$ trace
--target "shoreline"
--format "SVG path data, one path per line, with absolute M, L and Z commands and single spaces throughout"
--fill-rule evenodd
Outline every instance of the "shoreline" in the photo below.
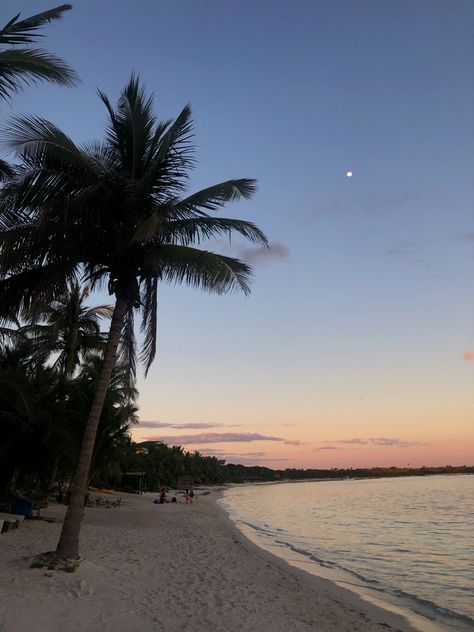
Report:
M 313 564 L 309 565 L 308 561 L 302 555 L 292 551 L 292 555 L 300 559 L 288 559 L 274 552 L 271 546 L 262 541 L 259 541 L 258 534 L 247 525 L 231 518 L 229 512 L 217 501 L 223 497 L 225 490 L 222 490 L 219 496 L 214 499 L 222 519 L 228 522 L 229 529 L 233 530 L 244 543 L 250 545 L 257 555 L 266 556 L 282 566 L 285 571 L 299 573 L 309 581 L 315 581 L 326 583 L 331 586 L 330 592 L 341 591 L 341 601 L 350 602 L 361 610 L 366 610 L 371 618 L 382 618 L 385 612 L 385 618 L 390 620 L 390 624 L 411 632 L 447 632 L 453 628 L 444 626 L 440 621 L 433 620 L 414 611 L 404 604 L 399 604 L 390 600 L 388 594 L 386 599 L 381 598 L 368 588 L 357 586 L 342 579 L 329 576 L 325 577 L 323 568 Z
M 219 497 L 216 495 L 212 499 L 222 520 L 227 524 L 227 528 L 234 534 L 251 553 L 275 564 L 287 573 L 294 574 L 303 582 L 307 583 L 311 589 L 326 593 L 335 602 L 352 608 L 362 616 L 366 616 L 373 622 L 378 622 L 385 630 L 395 629 L 399 632 L 425 632 L 411 624 L 408 617 L 399 612 L 393 611 L 383 605 L 390 606 L 380 600 L 380 604 L 372 603 L 353 590 L 340 586 L 337 582 L 298 567 L 281 557 L 264 548 L 258 544 L 250 537 L 233 521 L 224 507 L 218 504 L 218 499 L 226 490 L 222 490 Z
M 356 594 L 329 581 L 294 567 L 254 544 L 238 529 L 217 502 L 219 495 L 217 490 L 206 496 L 198 495 L 192 506 L 179 502 L 159 506 L 152 503 L 158 494 L 147 493 L 142 496 L 122 494 L 122 508 L 86 508 L 80 552 L 84 559 L 77 573 L 31 569 L 27 558 L 55 547 L 65 507 L 51 503 L 43 515 L 56 521 L 25 521 L 19 528 L 0 537 L 0 564 L 5 570 L 0 576 L 0 632 L 127 632 L 224 632 L 261 630 L 265 632 L 308 632 L 312 630 L 327 632 L 414 632 L 415 628 L 399 615 L 364 601 Z

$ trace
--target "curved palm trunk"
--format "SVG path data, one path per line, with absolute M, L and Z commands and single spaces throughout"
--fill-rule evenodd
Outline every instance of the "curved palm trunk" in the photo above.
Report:
M 56 551 L 58 555 L 73 559 L 79 558 L 79 537 L 82 521 L 85 496 L 87 488 L 88 478 L 99 421 L 113 368 L 115 363 L 126 311 L 127 303 L 125 299 L 117 297 L 113 314 L 103 361 L 83 438 L 76 471 L 71 487 L 71 497 Z

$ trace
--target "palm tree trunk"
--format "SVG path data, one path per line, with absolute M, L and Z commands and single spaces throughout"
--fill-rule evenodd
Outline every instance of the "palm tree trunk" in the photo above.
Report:
M 85 496 L 87 488 L 88 478 L 99 420 L 113 369 L 115 363 L 127 306 L 126 299 L 117 296 L 113 314 L 103 361 L 83 438 L 76 471 L 71 486 L 71 496 L 56 552 L 60 556 L 75 559 L 79 559 L 79 537 L 82 521 Z

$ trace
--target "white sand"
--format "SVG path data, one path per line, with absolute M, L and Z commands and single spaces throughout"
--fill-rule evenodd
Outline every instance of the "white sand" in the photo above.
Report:
M 210 496 L 198 497 L 192 505 L 181 504 L 153 505 L 154 495 L 135 496 L 124 494 L 122 508 L 87 508 L 81 539 L 81 554 L 84 560 L 76 574 L 31 568 L 25 558 L 55 548 L 60 530 L 60 522 L 24 521 L 19 528 L 0 537 L 0 632 L 234 632 L 315 632 L 391 632 L 412 630 L 402 618 L 370 605 L 331 583 L 290 567 L 258 549 L 230 526 Z M 53 504 L 43 514 L 61 520 L 65 507 Z

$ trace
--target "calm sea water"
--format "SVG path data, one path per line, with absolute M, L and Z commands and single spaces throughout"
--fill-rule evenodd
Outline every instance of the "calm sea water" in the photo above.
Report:
M 256 543 L 300 568 L 336 581 L 371 600 L 403 611 L 420 630 L 474 630 L 474 476 L 438 476 L 389 479 L 286 483 L 265 485 L 238 486 L 227 490 L 220 501 L 234 522 Z

